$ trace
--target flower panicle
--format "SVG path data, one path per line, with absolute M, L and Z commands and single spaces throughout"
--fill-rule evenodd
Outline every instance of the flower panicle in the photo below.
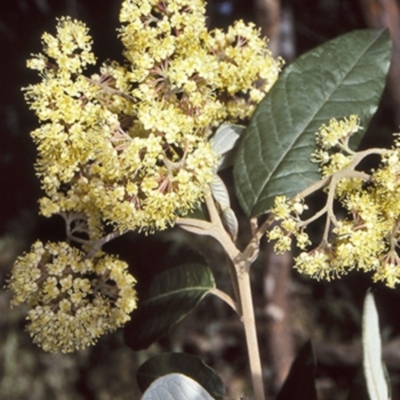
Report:
M 388 287 L 395 287 L 400 281 L 400 259 L 398 255 L 400 219 L 400 176 L 399 149 L 396 141 L 392 149 L 374 149 L 362 152 L 354 152 L 348 148 L 348 142 L 352 134 L 361 129 L 358 115 L 352 115 L 339 121 L 335 119 L 330 120 L 329 125 L 323 125 L 316 134 L 317 148 L 313 155 L 312 161 L 320 163 L 324 184 L 317 183 L 314 190 L 306 190 L 310 194 L 321 189 L 327 193 L 327 203 L 322 209 L 306 220 L 300 218 L 301 212 L 296 212 L 295 206 L 299 199 L 290 200 L 278 195 L 271 211 L 278 223 L 268 234 L 269 240 L 276 240 L 275 250 L 279 252 L 288 251 L 291 247 L 293 237 L 297 246 L 302 251 L 294 260 L 296 269 L 317 279 L 335 279 L 353 270 L 358 270 L 371 273 L 373 281 L 383 281 Z M 325 227 L 320 244 L 312 248 L 305 229 L 322 216 L 326 218 Z M 361 161 L 370 154 L 380 155 L 381 160 L 379 167 L 368 172 L 355 170 Z M 334 202 L 340 204 L 341 218 L 337 217 Z
M 206 27 L 204 1 L 172 0 L 165 1 L 151 0 L 140 2 L 126 0 L 122 2 L 120 37 L 124 46 L 125 64 L 109 61 L 100 66 L 100 73 L 89 76 L 83 75 L 89 65 L 96 61 L 91 49 L 92 39 L 84 23 L 67 17 L 58 19 L 56 35 L 43 34 L 43 52 L 28 61 L 28 66 L 41 72 L 42 81 L 25 89 L 26 100 L 38 116 L 41 126 L 31 133 L 38 150 L 37 172 L 46 195 L 40 202 L 42 215 L 49 216 L 59 213 L 80 213 L 91 219 L 94 229 L 89 228 L 89 236 L 99 236 L 100 224 L 110 225 L 119 230 L 138 230 L 150 232 L 165 229 L 174 224 L 177 217 L 187 214 L 201 201 L 213 178 L 218 160 L 211 147 L 208 140 L 215 127 L 224 122 L 237 122 L 248 118 L 257 104 L 277 79 L 283 61 L 274 59 L 259 31 L 253 25 L 238 21 L 225 33 L 220 30 L 208 31 Z

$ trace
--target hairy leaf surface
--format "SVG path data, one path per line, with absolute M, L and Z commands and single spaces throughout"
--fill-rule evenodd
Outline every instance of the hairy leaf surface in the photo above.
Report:
M 363 353 L 363 363 L 364 373 L 367 389 L 369 394 L 370 400 L 388 400 L 388 387 L 385 376 L 385 371 L 382 359 L 382 349 L 378 314 L 374 298 L 372 293 L 369 290 L 364 301 L 363 320 L 363 331 L 362 335 Z
M 214 370 L 207 365 L 199 358 L 192 355 L 181 353 L 165 353 L 153 357 L 146 361 L 139 369 L 136 376 L 139 387 L 144 392 L 150 385 L 153 381 L 162 376 L 171 373 L 180 373 L 189 377 L 196 381 L 210 393 L 216 400 L 222 400 L 225 396 L 225 390 L 221 379 Z
M 162 377 L 153 382 L 143 395 L 141 400 L 214 400 L 205 389 L 200 386 L 196 381 L 182 374 L 175 373 L 173 374 L 169 374 Z

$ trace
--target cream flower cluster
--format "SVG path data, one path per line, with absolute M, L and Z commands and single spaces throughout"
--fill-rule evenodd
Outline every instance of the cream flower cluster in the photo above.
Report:
M 100 68 L 100 73 L 87 77 L 82 74 L 87 67 L 96 61 L 91 49 L 92 40 L 84 24 L 69 18 L 59 19 L 56 36 L 43 34 L 44 53 L 34 56 L 28 63 L 29 67 L 40 71 L 42 81 L 25 89 L 26 98 L 42 125 L 31 133 L 39 152 L 37 171 L 46 195 L 40 202 L 42 215 L 48 216 L 58 213 L 79 213 L 90 217 L 89 236 L 96 239 L 101 233 L 103 223 L 109 224 L 121 231 L 138 229 L 148 231 L 161 230 L 173 224 L 177 217 L 190 211 L 203 197 L 204 192 L 212 181 L 217 159 L 208 140 L 215 127 L 224 122 L 236 122 L 248 118 L 256 105 L 277 79 L 282 62 L 272 58 L 266 44 L 253 25 L 239 21 L 224 33 L 219 30 L 207 31 L 205 21 L 205 3 L 201 0 L 146 0 L 140 1 L 124 0 L 120 15 L 120 34 L 127 63 L 108 62 Z
M 101 335 L 123 325 L 136 305 L 135 280 L 127 272 L 125 263 L 98 251 L 110 238 L 130 230 L 151 232 L 172 226 L 178 217 L 187 214 L 200 202 L 214 179 L 217 157 L 210 145 L 209 137 L 222 122 L 242 122 L 250 116 L 256 105 L 277 79 L 283 61 L 273 59 L 265 41 L 252 24 L 236 23 L 225 33 L 219 30 L 209 32 L 206 28 L 204 0 L 126 0 L 122 2 L 120 37 L 124 46 L 125 64 L 109 61 L 101 66 L 98 73 L 88 75 L 86 70 L 96 62 L 88 29 L 83 23 L 67 17 L 59 19 L 55 36 L 46 33 L 42 36 L 43 53 L 35 55 L 28 61 L 28 67 L 38 71 L 41 81 L 24 89 L 26 101 L 39 118 L 40 126 L 31 133 L 38 152 L 36 171 L 46 195 L 40 199 L 40 212 L 47 217 L 56 214 L 64 216 L 68 241 L 80 243 L 82 251 L 65 243 L 35 243 L 30 252 L 20 257 L 15 263 L 9 285 L 14 293 L 13 304 L 28 303 L 30 307 L 28 331 L 45 350 L 69 352 L 92 344 Z
M 372 273 L 373 281 L 382 281 L 391 288 L 400 282 L 400 258 L 398 252 L 400 240 L 400 145 L 397 139 L 392 149 L 370 149 L 354 153 L 347 145 L 352 134 L 360 129 L 358 117 L 351 116 L 340 121 L 332 119 L 327 126 L 322 126 L 316 136 L 319 147 L 313 155 L 313 160 L 320 163 L 323 180 L 316 184 L 315 190 L 308 190 L 308 195 L 322 188 L 327 194 L 327 203 L 319 212 L 305 220 L 300 219 L 299 204 L 303 204 L 304 199 L 289 200 L 282 196 L 276 198 L 275 205 L 271 211 L 279 222 L 269 233 L 269 240 L 276 240 L 275 250 L 282 253 L 291 247 L 292 236 L 296 239 L 297 245 L 302 251 L 295 259 L 295 267 L 301 272 L 318 279 L 332 279 L 343 275 L 354 269 Z M 304 230 L 309 224 L 323 216 L 327 217 L 321 243 L 307 252 L 311 244 Z M 367 172 L 355 169 L 369 155 L 378 155 L 381 160 L 377 168 Z M 334 201 L 340 203 L 342 216 L 345 211 L 344 218 L 336 217 Z
M 64 242 L 44 244 L 38 241 L 33 244 L 31 251 L 19 257 L 13 267 L 9 286 L 13 292 L 12 306 L 27 303 L 29 307 L 27 329 L 33 340 L 46 351 L 67 353 L 84 348 L 96 342 L 99 337 L 124 325 L 130 318 L 129 314 L 136 308 L 136 292 L 134 288 L 135 280 L 127 271 L 127 264 L 110 255 L 102 255 L 90 260 L 85 258 L 85 254 Z

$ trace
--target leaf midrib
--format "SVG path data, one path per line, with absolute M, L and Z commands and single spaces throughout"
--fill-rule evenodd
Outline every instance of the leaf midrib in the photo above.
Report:
M 204 291 L 209 291 L 215 286 L 196 286 L 194 287 L 193 287 L 178 289 L 173 290 L 147 299 L 142 302 L 142 306 L 144 304 L 164 298 L 168 296 L 176 295 L 184 292 L 195 291 L 199 292 Z

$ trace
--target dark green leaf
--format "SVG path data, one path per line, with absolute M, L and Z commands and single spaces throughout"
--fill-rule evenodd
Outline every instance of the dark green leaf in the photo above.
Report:
M 133 312 L 131 321 L 126 325 L 124 335 L 126 344 L 136 351 L 147 347 L 152 343 L 168 332 L 169 329 L 188 315 L 201 301 L 208 292 L 215 287 L 215 282 L 211 270 L 206 266 L 199 264 L 187 264 L 175 268 L 169 269 L 155 276 L 151 284 L 148 295 L 145 299 L 139 301 L 139 307 Z
M 162 376 L 171 373 L 180 373 L 193 379 L 206 389 L 214 399 L 221 400 L 225 397 L 225 390 L 222 381 L 215 371 L 208 366 L 199 358 L 191 355 L 180 353 L 165 353 L 153 357 L 146 361 L 139 369 L 136 375 L 138 384 L 143 393 L 153 381 Z
M 300 57 L 286 68 L 270 92 L 260 104 L 256 110 L 245 133 L 241 138 L 237 149 L 234 167 L 235 189 L 242 208 L 248 216 L 257 216 L 267 212 L 273 204 L 275 196 L 280 195 L 292 197 L 319 179 L 318 165 L 310 161 L 310 157 L 315 148 L 315 133 L 323 123 L 327 124 L 331 118 L 340 118 L 354 114 L 359 114 L 364 129 L 352 142 L 353 147 L 358 144 L 377 108 L 384 86 L 390 59 L 390 43 L 388 31 L 363 30 L 350 33 L 319 46 Z
M 317 397 L 315 383 L 315 361 L 311 342 L 307 342 L 301 349 L 292 365 L 287 379 L 278 395 L 276 400 L 317 400 Z

